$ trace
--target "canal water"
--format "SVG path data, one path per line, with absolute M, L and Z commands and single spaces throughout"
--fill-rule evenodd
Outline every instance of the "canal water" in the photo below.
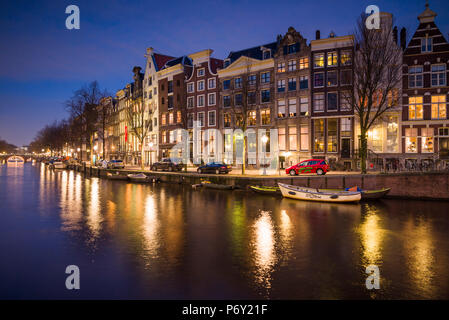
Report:
M 239 191 L 194 190 L 188 186 L 169 184 L 138 184 L 85 177 L 73 171 L 53 171 L 40 164 L 18 167 L 0 166 L 0 298 L 63 299 L 119 298 L 148 299 L 219 299 L 223 298 L 254 299 L 404 299 L 449 298 L 449 202 L 386 200 L 374 203 L 348 204 L 331 204 L 295 201 Z M 66 290 L 67 265 L 77 265 L 80 271 L 80 290 Z M 380 274 L 380 289 L 366 289 L 366 268 L 369 264 L 378 266 Z

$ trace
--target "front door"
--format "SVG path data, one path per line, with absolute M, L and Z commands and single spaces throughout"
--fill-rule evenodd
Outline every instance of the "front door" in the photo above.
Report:
M 344 158 L 350 158 L 350 139 L 348 138 L 344 138 L 342 139 L 341 140 L 341 157 Z

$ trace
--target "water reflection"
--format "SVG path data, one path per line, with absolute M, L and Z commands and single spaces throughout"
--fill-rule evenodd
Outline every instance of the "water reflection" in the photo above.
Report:
M 1 170 L 0 177 L 4 182 L 5 175 L 16 177 L 1 185 L 0 194 L 6 208 L 0 217 L 0 229 L 12 224 L 8 219 L 17 218 L 17 202 L 35 210 L 20 211 L 31 223 L 22 228 L 21 224 L 14 225 L 14 237 L 22 237 L 21 241 L 5 238 L 1 243 L 14 243 L 14 251 L 21 257 L 27 256 L 30 263 L 52 267 L 56 256 L 60 265 L 77 264 L 85 266 L 83 297 L 182 298 L 268 298 L 272 299 L 335 298 L 449 298 L 449 217 L 443 213 L 449 212 L 449 203 L 389 201 L 352 205 L 307 202 L 255 195 L 250 193 L 207 190 L 194 191 L 188 186 L 173 184 L 138 184 L 89 178 L 72 171 L 54 171 L 42 166 L 22 168 L 22 174 Z M 373 295 L 364 288 L 365 267 L 371 264 L 379 265 L 381 272 L 381 294 Z M 15 267 L 18 276 L 28 268 L 17 263 Z M 31 227 L 36 229 L 32 237 L 27 238 Z M 33 243 L 33 254 L 28 254 L 29 243 Z M 8 259 L 7 255 L 0 250 L 0 259 Z M 51 286 L 59 287 L 59 279 L 55 279 Z M 49 259 L 47 252 L 58 252 Z M 13 198 L 7 190 L 14 190 Z M 110 290 L 112 283 L 117 290 Z
M 254 223 L 253 230 L 253 237 L 252 244 L 254 248 L 254 262 L 256 267 L 255 272 L 255 278 L 257 283 L 265 289 L 267 293 L 271 287 L 271 273 L 273 272 L 273 268 L 276 261 L 275 249 L 274 229 L 270 211 L 261 211 L 259 216 Z

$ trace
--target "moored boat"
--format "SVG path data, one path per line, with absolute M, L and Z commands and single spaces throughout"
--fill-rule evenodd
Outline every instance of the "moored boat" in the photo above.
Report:
M 57 169 L 65 169 L 67 168 L 67 164 L 65 162 L 61 161 L 55 161 L 53 164 L 54 168 Z
M 107 176 L 107 178 L 113 180 L 128 180 L 128 176 L 119 174 L 118 172 L 115 174 L 109 173 L 108 171 Z
M 250 186 L 249 188 L 253 191 L 257 193 L 271 195 L 280 195 L 282 194 L 279 187 L 277 186 Z
M 150 181 L 150 177 L 142 173 L 137 173 L 139 174 L 128 174 L 127 176 L 131 181 L 138 182 L 148 182 Z
M 218 184 L 212 183 L 208 181 L 202 181 L 201 183 L 204 188 L 214 189 L 223 190 L 230 190 L 234 188 L 234 186 L 230 185 Z
M 332 192 L 322 191 L 318 189 L 296 186 L 278 183 L 280 189 L 283 196 L 284 197 L 300 200 L 318 201 L 325 202 L 356 202 L 361 200 L 361 192 L 355 191 L 334 191 Z

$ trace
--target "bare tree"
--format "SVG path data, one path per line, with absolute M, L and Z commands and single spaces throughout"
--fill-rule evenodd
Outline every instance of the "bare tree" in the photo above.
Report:
M 256 73 L 251 73 L 251 62 L 249 57 L 245 57 L 246 68 L 244 73 L 240 74 L 240 82 L 235 83 L 231 86 L 230 103 L 230 108 L 234 121 L 234 128 L 240 128 L 245 133 L 247 129 L 249 120 L 249 111 L 255 110 L 257 101 L 259 82 L 260 80 Z M 246 164 L 247 142 L 247 137 L 244 133 L 243 139 L 242 154 L 242 163 L 241 172 L 243 176 L 245 174 Z
M 142 96 L 138 95 L 135 99 L 132 94 L 130 96 L 129 104 L 128 104 L 125 110 L 126 120 L 128 127 L 129 132 L 136 137 L 140 145 L 141 159 L 141 169 L 144 170 L 144 147 L 145 139 L 152 130 L 152 111 L 154 110 L 153 103 L 146 105 L 143 102 Z
M 67 110 L 72 118 L 77 119 L 80 123 L 81 133 L 80 131 L 81 143 L 81 149 L 83 144 L 87 145 L 90 151 L 91 159 L 93 154 L 92 147 L 93 134 L 97 129 L 97 121 L 98 113 L 97 108 L 101 99 L 107 95 L 107 92 L 101 90 L 97 81 L 94 81 L 89 84 L 74 92 L 74 94 L 65 104 Z
M 366 163 L 368 151 L 367 144 L 367 134 L 369 130 L 376 121 L 381 119 L 382 115 L 396 104 L 392 103 L 397 93 L 397 89 L 401 80 L 401 50 L 395 42 L 393 34 L 392 21 L 387 19 L 381 21 L 381 29 L 368 29 L 365 24 L 366 16 L 362 15 L 358 20 L 353 43 L 355 51 L 353 62 L 354 72 L 354 78 L 353 82 L 354 90 L 342 93 L 343 100 L 347 105 L 352 107 L 358 117 L 360 128 L 360 145 L 359 152 L 361 163 L 361 172 L 366 174 Z

